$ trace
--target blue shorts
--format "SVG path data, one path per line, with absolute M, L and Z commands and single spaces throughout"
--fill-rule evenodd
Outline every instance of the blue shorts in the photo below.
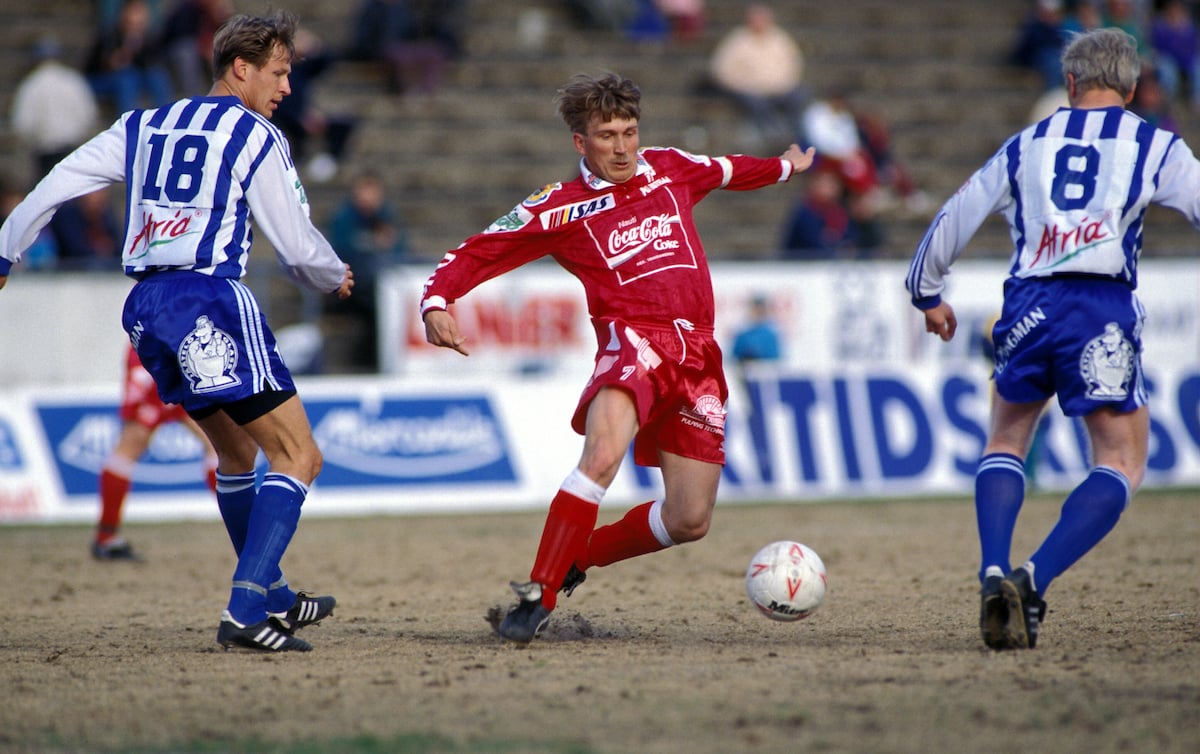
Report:
M 153 376 L 163 402 L 181 404 L 189 413 L 201 412 L 269 391 L 295 391 L 292 378 L 277 350 L 275 340 L 249 288 L 235 280 L 219 278 L 188 271 L 171 271 L 151 274 L 137 283 L 126 299 L 122 321 L 144 367 Z
M 1141 335 L 1145 312 L 1130 286 L 1120 281 L 1080 276 L 1028 280 L 1010 278 L 1005 284 L 1002 314 L 992 329 L 996 365 L 994 374 L 997 392 L 1007 401 L 1017 403 L 1042 401 L 1057 393 L 1060 406 L 1066 416 L 1085 416 L 1104 406 L 1122 413 L 1132 412 L 1147 402 L 1141 363 Z

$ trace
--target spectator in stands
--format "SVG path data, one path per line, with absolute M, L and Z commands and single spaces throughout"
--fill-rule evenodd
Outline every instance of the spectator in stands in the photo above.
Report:
M 1139 55 L 1144 59 L 1151 57 L 1153 52 L 1150 47 L 1147 32 L 1148 21 L 1144 16 L 1140 4 L 1131 0 L 1105 0 L 1101 16 L 1103 26 L 1121 29 L 1133 37 L 1137 45 Z
M 58 269 L 76 271 L 109 271 L 120 265 L 123 235 L 122 228 L 118 223 L 108 187 L 84 195 L 61 206 L 52 219 L 49 226 L 54 236 L 58 251 Z
M 810 97 L 804 82 L 805 60 L 799 45 L 787 31 L 777 24 L 771 7 L 762 3 L 751 3 L 746 10 L 743 23 L 726 34 L 717 45 L 710 59 L 710 74 L 717 88 L 737 100 L 749 115 L 760 140 L 771 144 L 804 143 L 801 119 Z
M 146 0 L 125 0 L 116 25 L 100 29 L 92 44 L 85 70 L 96 97 L 102 102 L 108 102 L 119 114 L 142 106 L 152 107 L 168 103 L 174 96 L 169 73 L 163 60 L 162 52 L 152 24 L 151 10 Z
M 878 181 L 887 195 L 884 199 L 884 204 L 896 204 L 905 214 L 922 214 L 928 210 L 929 198 L 917 185 L 908 167 L 895 153 L 890 126 L 881 112 L 865 108 L 853 108 L 861 144 L 874 163 Z
M 626 29 L 637 14 L 638 0 L 563 0 L 577 27 L 587 30 L 603 30 L 620 31 Z
M 843 198 L 844 190 L 839 173 L 824 166 L 810 172 L 800 199 L 794 207 L 785 225 L 781 246 L 782 258 L 791 260 L 810 259 L 831 259 L 848 255 L 853 245 L 853 232 L 850 222 L 850 215 Z
M 1064 5 L 1064 13 L 1061 26 L 1063 31 L 1063 39 L 1069 39 L 1073 34 L 1082 33 L 1093 29 L 1100 28 L 1103 24 L 1103 19 L 1098 6 L 1099 0 L 1073 0 L 1075 1 Z
M 127 346 L 125 364 L 125 376 L 118 415 L 121 421 L 121 430 L 114 445 L 100 470 L 98 485 L 100 508 L 90 548 L 93 558 L 99 561 L 142 561 L 141 557 L 120 533 L 125 501 L 132 487 L 136 466 L 149 449 L 154 435 L 164 424 L 179 423 L 195 436 L 204 449 L 204 478 L 210 490 L 216 492 L 217 457 L 211 443 L 199 426 L 179 404 L 165 404 L 159 397 L 153 378 L 141 363 L 132 345 Z
M 82 73 L 62 62 L 62 47 L 56 38 L 46 37 L 36 43 L 33 50 L 33 67 L 18 85 L 13 98 L 11 114 L 12 129 L 33 154 L 34 171 L 33 182 L 38 181 L 67 154 L 95 134 L 98 116 L 98 107 L 90 86 Z
M 161 43 L 177 88 L 185 96 L 206 92 L 211 84 L 213 75 L 211 55 L 213 39 L 217 29 L 235 13 L 232 0 L 179 0 L 164 19 Z
M 448 63 L 462 54 L 461 29 L 466 17 L 466 0 L 364 0 L 355 17 L 351 44 L 346 57 L 354 60 L 373 61 L 385 64 L 388 68 L 390 86 L 395 93 L 428 95 L 435 93 L 442 83 Z
M 773 317 L 769 297 L 761 293 L 750 300 L 748 320 L 735 334 L 731 352 L 738 364 L 743 367 L 751 363 L 760 362 L 779 361 L 782 355 L 781 340 L 778 326 Z
M 1142 67 L 1142 72 L 1128 109 L 1140 116 L 1151 125 L 1178 134 L 1180 133 L 1179 125 L 1171 112 L 1170 99 L 1157 76 L 1155 66 L 1145 62 Z
M 704 30 L 706 22 L 706 13 L 704 0 L 653 0 L 668 23 L 674 41 L 682 43 L 689 43 L 698 39 Z
M 634 13 L 632 17 L 622 30 L 626 38 L 634 42 L 651 43 L 658 43 L 667 41 L 670 35 L 671 28 L 668 20 L 661 10 L 656 0 L 634 0 Z
M 350 115 L 326 113 L 314 104 L 313 89 L 316 81 L 330 70 L 338 58 L 315 33 L 301 27 L 297 32 L 295 40 L 296 52 L 289 78 L 292 93 L 280 102 L 272 120 L 286 135 L 291 145 L 293 159 L 297 164 L 306 163 L 305 173 L 316 182 L 325 182 L 333 178 L 344 155 L 357 120 Z
M 1200 52 L 1198 48 L 1197 25 L 1189 5 L 1183 0 L 1167 0 L 1155 15 L 1151 25 L 1150 42 L 1155 54 L 1156 69 L 1159 82 L 1168 98 L 1181 97 L 1194 109 L 1200 108 Z
M 360 321 L 362 336 L 353 353 L 355 366 L 372 371 L 378 370 L 379 361 L 376 344 L 377 288 L 379 275 L 389 268 L 403 262 L 408 253 L 407 235 L 394 207 L 387 199 L 385 186 L 380 174 L 369 171 L 360 174 L 352 182 L 349 194 L 332 217 L 329 234 L 330 243 L 355 272 L 355 295 L 351 298 L 326 305 L 326 313 L 350 315 Z
M 97 28 L 105 28 L 116 24 L 126 0 L 95 0 Z M 156 24 L 161 21 L 163 14 L 163 6 L 167 0 L 146 0 L 151 10 L 152 22 Z
M 1008 61 L 1016 66 L 1032 70 L 1040 76 L 1044 91 L 1060 86 L 1062 82 L 1060 57 L 1066 38 L 1063 26 L 1063 3 L 1059 0 L 1036 0 L 1033 9 L 1022 23 Z
M 866 147 L 860 133 L 858 118 L 845 91 L 835 88 L 830 90 L 825 98 L 814 102 L 806 108 L 802 123 L 808 141 L 817 151 L 821 164 L 838 172 L 848 193 L 852 195 L 863 195 L 878 193 L 880 186 L 879 173 L 874 159 Z

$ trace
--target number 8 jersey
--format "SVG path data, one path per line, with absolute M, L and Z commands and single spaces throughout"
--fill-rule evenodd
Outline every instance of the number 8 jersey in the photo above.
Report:
M 189 270 L 219 278 L 239 279 L 244 275 L 253 238 L 250 217 L 274 247 L 279 261 L 298 283 L 325 293 L 339 288 L 346 267 L 312 223 L 307 201 L 285 137 L 265 118 L 245 108 L 237 97 L 192 97 L 155 109 L 131 111 L 63 160 L 34 189 L 0 232 L 0 255 L 13 262 L 29 246 L 60 204 L 115 182 L 126 181 L 126 228 L 122 258 L 125 273 L 135 277 L 162 270 Z
M 1009 275 L 1022 279 L 1066 274 L 1103 276 L 1122 280 L 1136 287 L 1145 211 L 1152 202 L 1177 210 L 1200 229 L 1200 163 L 1178 135 L 1153 127 L 1136 115 L 1118 107 L 1096 109 L 1064 108 L 1010 138 L 943 206 L 918 247 L 905 284 L 916 304 L 935 302 L 944 288 L 944 275 L 989 214 L 1001 211 L 1009 222 L 1014 249 Z

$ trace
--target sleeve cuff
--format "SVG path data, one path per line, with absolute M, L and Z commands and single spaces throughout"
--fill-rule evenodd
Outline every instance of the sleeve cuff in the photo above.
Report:
M 0 257 L 0 276 L 8 276 L 10 272 L 13 262 L 7 259 Z
M 940 294 L 935 294 L 935 295 L 923 298 L 913 298 L 912 303 L 915 307 L 921 310 L 928 310 L 937 307 L 942 301 Z
M 447 303 L 443 296 L 431 296 L 421 302 L 420 311 L 422 318 L 428 311 L 447 311 Z

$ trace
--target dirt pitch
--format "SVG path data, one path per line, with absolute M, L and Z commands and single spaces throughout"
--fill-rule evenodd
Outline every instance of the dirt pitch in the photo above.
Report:
M 0 752 L 376 752 L 711 753 L 759 752 L 1195 752 L 1200 733 L 1200 501 L 1196 493 L 1143 493 L 1110 537 L 1051 588 L 1048 619 L 1036 651 L 997 653 L 985 650 L 976 634 L 974 510 L 964 501 L 719 507 L 712 533 L 699 543 L 594 571 L 573 597 L 561 603 L 548 632 L 525 649 L 493 637 L 483 617 L 490 605 L 508 601 L 507 581 L 528 571 L 542 514 L 304 520 L 284 566 L 294 586 L 331 592 L 340 599 L 335 617 L 305 631 L 314 653 L 267 656 L 222 651 L 213 641 L 233 562 L 219 522 L 131 525 L 126 533 L 148 556 L 145 564 L 95 564 L 87 558 L 85 526 L 0 527 Z M 748 606 L 742 580 L 748 557 L 763 543 L 779 538 L 800 539 L 822 554 L 831 574 L 828 599 L 813 617 L 795 624 L 771 623 Z M 1017 552 L 1025 555 L 1057 515 L 1057 500 L 1034 498 L 1019 522 Z

